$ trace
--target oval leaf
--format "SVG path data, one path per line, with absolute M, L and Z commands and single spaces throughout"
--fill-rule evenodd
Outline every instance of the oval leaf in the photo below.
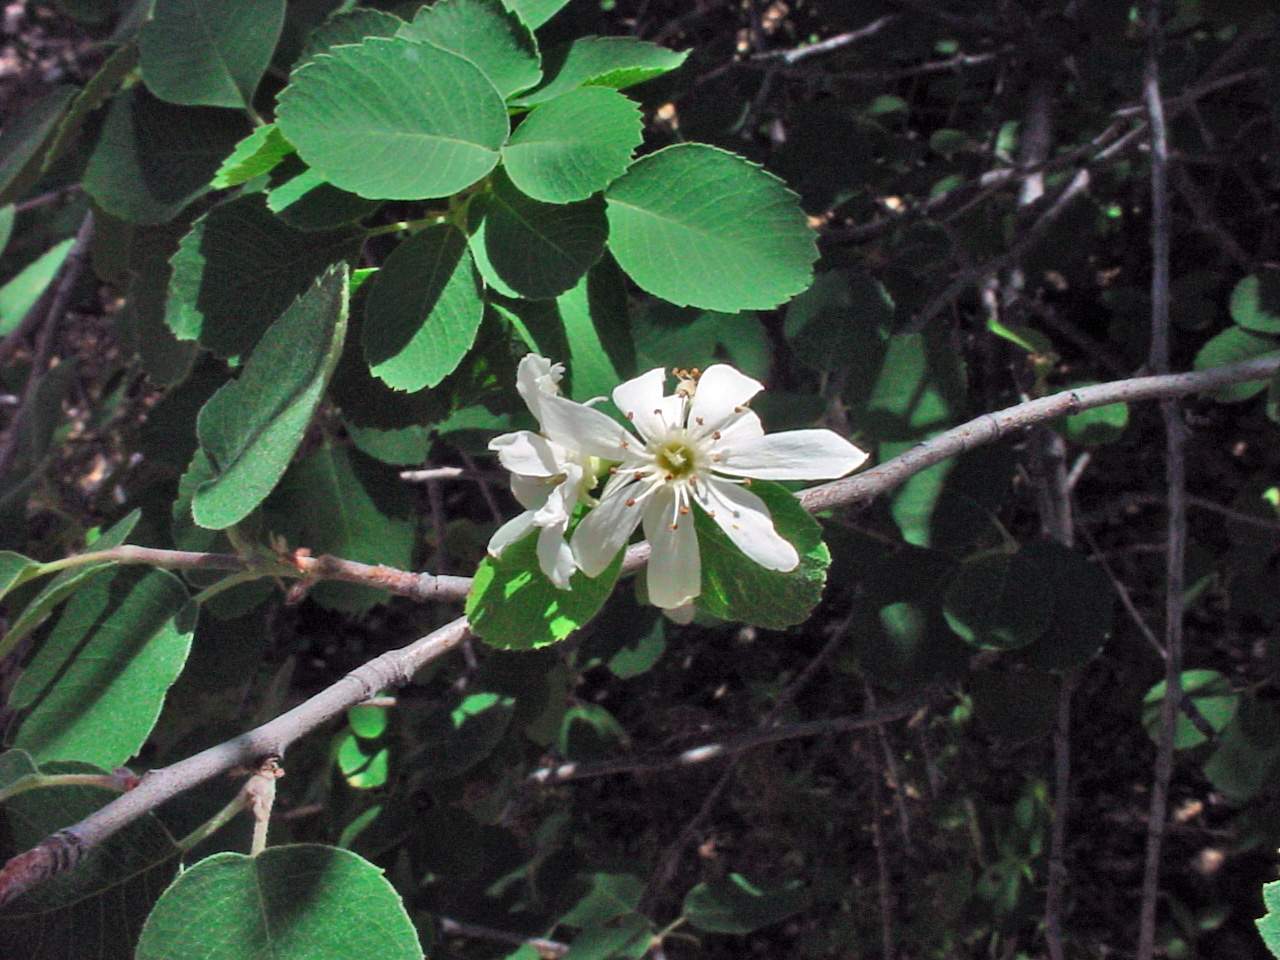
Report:
M 538 534 L 534 533 L 506 547 L 501 558 L 486 557 L 477 570 L 465 605 L 472 631 L 491 645 L 506 649 L 533 649 L 561 640 L 593 618 L 610 594 L 621 570 L 622 551 L 600 576 L 592 579 L 577 570 L 570 580 L 570 590 L 561 590 L 548 580 L 539 567 L 536 549 Z
M 603 252 L 607 231 L 604 202 L 598 195 L 573 204 L 548 204 L 532 199 L 518 190 L 502 170 L 493 177 L 493 191 L 474 202 L 471 211 L 484 219 L 471 240 L 481 274 L 502 293 L 536 300 L 553 298 L 573 288 Z
M 642 158 L 607 189 L 610 248 L 624 270 L 645 290 L 680 306 L 689 305 L 728 312 L 774 307 L 808 287 L 817 253 L 813 234 L 794 196 L 777 178 L 739 156 L 702 144 L 679 144 Z
M 549 100 L 581 86 L 602 86 L 620 90 L 668 72 L 680 66 L 688 55 L 688 51 L 676 52 L 648 42 L 629 37 L 605 37 L 587 36 L 543 55 L 544 74 L 551 78 L 544 86 L 514 101 L 518 105 L 531 105 Z
M 1221 332 L 1208 341 L 1197 354 L 1194 363 L 1194 369 L 1199 370 L 1245 361 L 1280 351 L 1280 341 L 1273 337 L 1262 335 L 1240 327 L 1232 326 Z M 1229 403 L 1250 399 L 1267 388 L 1267 381 L 1250 381 L 1224 387 L 1213 392 L 1213 397 L 1220 402 Z
M 363 345 L 372 373 L 394 389 L 413 391 L 436 386 L 455 369 L 474 342 L 484 313 L 484 305 L 465 235 L 449 223 L 425 229 L 396 247 L 374 279 L 366 305 Z
M 423 955 L 415 929 L 397 893 L 378 868 L 350 851 L 314 844 L 269 847 L 256 858 L 225 852 L 206 858 L 185 871 L 162 895 L 143 929 L 136 953 L 137 960 L 248 960 L 268 956 L 275 960 L 350 960 L 355 957 L 375 956 L 380 960 L 421 960 Z
M 739 874 L 733 873 L 723 879 L 698 885 L 689 891 L 684 900 L 682 916 L 692 925 L 708 932 L 746 934 L 780 921 L 807 908 L 809 904 L 808 894 L 797 880 L 768 890 L 756 886 Z
M 137 36 L 142 80 L 158 98 L 180 105 L 243 108 L 252 104 L 254 93 L 268 65 L 284 23 L 286 0 L 156 0 L 152 15 Z
M 98 572 L 79 587 L 12 692 L 12 706 L 27 712 L 14 742 L 40 762 L 55 760 L 82 760 L 110 768 L 123 763 L 138 753 L 158 718 L 166 695 L 186 661 L 194 630 L 194 614 L 181 581 L 166 571 L 117 568 Z
M 1047 631 L 1053 611 L 1053 597 L 1044 574 L 1035 563 L 1021 553 L 988 553 L 966 561 L 944 597 L 944 613 L 951 628 L 967 642 L 983 647 L 997 649 L 1012 649 L 1030 644 Z
M 699 508 L 694 512 L 702 563 L 702 591 L 696 602 L 699 609 L 725 620 L 738 621 L 771 629 L 781 629 L 805 621 L 820 600 L 831 555 L 822 539 L 821 528 L 786 488 L 774 483 L 754 481 L 749 488 L 769 507 L 777 533 L 796 547 L 801 559 L 799 567 L 791 572 L 771 571 L 750 560 L 733 544 L 715 521 Z
M 398 36 L 427 43 L 466 58 L 480 68 L 505 98 L 537 84 L 541 78 L 541 69 L 537 46 L 532 33 L 517 15 L 506 9 L 499 0 L 440 0 L 420 10 L 413 22 L 398 30 Z
M 1262 333 L 1280 334 L 1280 267 L 1263 267 L 1255 274 L 1246 277 L 1239 281 L 1232 294 L 1229 307 L 1231 316 L 1235 323 L 1246 329 Z
M 374 38 L 355 45 L 338 46 L 298 69 L 279 99 L 277 123 L 303 159 L 333 185 L 370 199 L 416 199 L 448 196 L 474 183 L 493 170 L 510 128 L 501 95 L 474 63 L 437 47 L 403 38 Z
M 575 90 L 536 107 L 521 123 L 503 149 L 503 165 L 514 184 L 532 198 L 551 203 L 565 203 L 585 198 L 603 189 L 625 170 L 633 152 L 641 141 L 641 126 L 638 106 L 625 96 L 607 88 L 592 87 Z
M 347 318 L 347 272 L 344 264 L 332 270 L 289 308 L 264 336 L 237 380 L 225 384 L 206 402 L 197 419 L 197 432 L 212 475 L 196 488 L 192 501 L 192 514 L 197 524 L 208 529 L 223 529 L 246 517 L 270 492 L 284 472 L 307 427 L 342 348 Z

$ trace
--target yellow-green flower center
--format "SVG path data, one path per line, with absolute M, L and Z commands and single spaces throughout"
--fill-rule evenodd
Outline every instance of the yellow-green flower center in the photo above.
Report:
M 659 445 L 655 453 L 655 465 L 670 479 L 685 479 L 695 474 L 697 467 L 697 452 L 681 438 L 668 440 Z

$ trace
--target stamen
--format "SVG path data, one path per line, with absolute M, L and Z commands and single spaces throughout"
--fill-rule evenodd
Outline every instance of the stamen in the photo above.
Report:
M 720 431 L 715 431 L 710 438 L 714 441 L 718 441 L 721 439 L 722 435 Z
M 625 502 L 626 507 L 634 507 L 637 501 L 633 498 L 628 498 Z
M 674 524 L 671 524 L 669 529 L 672 531 L 677 531 L 678 529 L 678 524 L 676 523 L 672 523 Z
M 737 406 L 734 408 L 734 412 L 740 414 L 745 412 L 746 408 L 743 406 Z
M 704 418 L 700 417 L 696 417 L 695 420 L 696 424 L 700 426 L 704 425 Z
M 629 442 L 625 440 L 620 442 L 621 449 L 629 449 Z
M 711 455 L 710 459 L 714 462 L 720 462 L 724 459 L 723 454 L 717 453 Z
M 653 412 L 655 416 L 661 416 L 662 412 L 660 408 L 656 408 Z
M 629 411 L 624 415 L 628 421 L 633 421 L 635 416 L 633 411 Z
M 751 478 L 743 478 L 743 485 L 749 487 L 753 484 Z
M 664 478 L 666 481 L 670 481 L 674 480 L 674 474 L 667 473 Z
M 612 475 L 616 475 L 618 472 L 618 467 L 614 466 L 609 468 L 609 473 Z
M 644 475 L 643 471 L 637 471 L 633 474 L 634 480 L 639 480 L 643 479 Z
M 681 506 L 679 509 L 679 513 L 683 515 L 689 514 L 690 510 L 688 506 Z
M 689 485 L 692 487 L 696 487 L 698 480 L 697 476 L 692 476 L 689 480 Z
M 709 517 L 713 519 L 716 517 L 716 512 L 713 510 L 708 510 L 707 512 Z

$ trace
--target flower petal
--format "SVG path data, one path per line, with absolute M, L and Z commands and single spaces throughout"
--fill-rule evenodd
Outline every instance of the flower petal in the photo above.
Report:
M 526 476 L 547 478 L 564 472 L 561 462 L 565 451 L 554 449 L 547 439 L 529 431 L 518 431 L 495 437 L 489 444 L 489 449 L 497 453 L 502 466 L 512 473 Z
M 564 373 L 564 364 L 555 363 L 534 353 L 529 353 L 520 361 L 517 371 L 517 389 L 536 419 L 541 419 L 540 413 L 541 399 L 544 395 L 554 395 L 559 393 L 558 384 Z
M 665 487 L 644 506 L 644 530 L 653 552 L 646 572 L 650 603 L 662 608 L 678 608 L 688 604 L 701 592 L 701 562 L 693 515 L 679 515 L 677 507 L 679 502 Z
M 500 557 L 506 547 L 522 539 L 534 528 L 533 511 L 527 510 L 503 524 L 493 535 L 490 540 L 487 549 L 488 553 L 495 558 Z
M 761 383 L 730 366 L 723 364 L 715 364 L 702 373 L 698 381 L 689 416 L 690 429 L 699 435 L 706 435 L 723 428 L 763 387 Z
M 838 478 L 862 465 L 870 455 L 831 431 L 823 429 L 807 429 L 772 434 L 731 444 L 720 443 L 716 452 L 722 457 L 712 468 L 726 474 L 769 480 L 814 480 Z
M 664 368 L 655 368 L 631 380 L 622 383 L 612 391 L 613 402 L 646 441 L 664 434 L 679 415 L 680 401 L 678 397 L 664 397 L 663 392 L 667 377 Z
M 606 568 L 626 542 L 640 521 L 643 499 L 636 499 L 636 493 L 644 494 L 637 483 L 616 483 L 611 482 L 606 488 L 598 505 L 589 511 L 575 529 L 572 539 L 573 554 L 580 568 L 590 577 L 598 576 Z
M 740 485 L 713 478 L 701 485 L 700 502 L 733 543 L 750 559 L 767 569 L 779 571 L 791 571 L 799 565 L 800 559 L 795 547 L 777 533 L 768 508 L 761 499 Z
M 567 526 L 567 519 L 565 524 L 545 527 L 540 531 L 537 546 L 537 554 L 541 570 L 556 587 L 565 590 L 570 590 L 570 578 L 576 569 L 576 564 L 571 549 L 564 536 Z
M 545 478 L 533 478 L 513 473 L 510 480 L 511 491 L 516 500 L 529 511 L 535 511 L 544 506 L 548 500 L 556 485 L 552 480 Z
M 636 441 L 624 428 L 602 412 L 559 396 L 548 395 L 541 398 L 541 424 L 548 437 L 568 450 L 610 461 L 621 461 L 627 459 L 627 447 L 636 447 Z

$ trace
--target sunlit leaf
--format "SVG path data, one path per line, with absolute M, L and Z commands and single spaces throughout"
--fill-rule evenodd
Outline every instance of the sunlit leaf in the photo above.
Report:
M 529 27 L 498 0 L 439 0 L 420 9 L 412 22 L 399 30 L 398 36 L 424 42 L 464 57 L 482 70 L 503 97 L 509 97 L 534 85 L 541 79 L 541 66 L 536 43 Z

